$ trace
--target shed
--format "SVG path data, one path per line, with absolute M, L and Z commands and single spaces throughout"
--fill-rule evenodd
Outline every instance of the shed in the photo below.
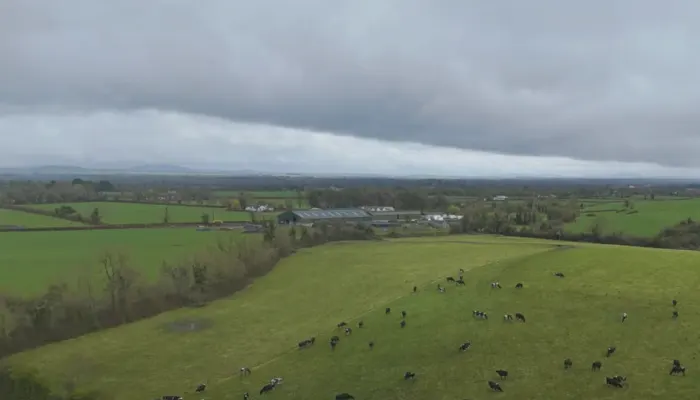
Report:
M 420 211 L 375 211 L 370 213 L 373 219 L 378 220 L 398 221 L 412 219 L 421 219 L 425 214 Z
M 279 224 L 286 224 L 309 223 L 321 221 L 358 221 L 372 221 L 372 216 L 364 210 L 358 209 L 324 209 L 322 210 L 294 210 L 286 211 L 278 215 L 277 220 Z

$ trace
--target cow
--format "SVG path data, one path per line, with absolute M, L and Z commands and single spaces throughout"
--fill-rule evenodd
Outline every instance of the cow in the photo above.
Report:
M 515 286 L 516 289 L 520 289 L 523 288 L 523 283 L 517 283 Z
M 623 324 L 628 317 L 628 314 L 625 312 L 622 313 L 621 322 L 623 322 Z
M 606 377 L 605 380 L 606 384 L 612 386 L 619 388 L 622 388 L 623 386 L 623 382 L 618 380 L 616 377 Z
M 338 323 L 337 326 L 339 328 L 341 328 L 347 326 L 347 323 L 343 321 L 343 322 Z
M 364 324 L 364 323 L 361 319 L 358 323 L 358 328 L 363 328 Z
M 564 368 L 567 369 L 571 368 L 573 364 L 571 359 L 570 358 L 566 358 L 564 361 Z
M 439 287 L 438 290 L 440 293 L 445 293 L 445 288 L 441 287 Z
M 464 280 L 461 278 L 457 280 L 456 283 L 458 285 L 464 286 L 466 284 Z
M 374 342 L 372 341 L 370 341 L 368 345 L 369 345 L 370 350 L 372 350 L 374 346 Z
M 272 383 L 268 383 L 262 387 L 259 393 L 261 395 L 265 393 L 267 393 L 275 389 L 276 385 Z
M 601 369 L 602 365 L 602 362 L 598 361 L 596 361 L 592 363 L 592 369 L 593 371 L 597 371 Z
M 677 319 L 679 315 L 678 313 L 679 312 L 674 310 L 672 314 L 672 318 L 675 319 Z
M 465 351 L 469 349 L 471 346 L 471 342 L 467 341 L 459 346 L 459 350 L 461 351 Z
M 565 277 L 563 273 L 559 272 L 555 272 L 554 275 L 555 276 L 560 278 L 564 278 Z
M 678 365 L 674 365 L 671 370 L 669 374 L 670 375 L 674 375 L 681 374 L 685 377 L 686 369 L 684 366 Z
M 413 288 L 413 293 L 416 293 L 418 289 L 417 285 L 416 287 L 415 285 Z
M 340 393 L 342 394 L 337 394 L 335 397 L 336 400 L 354 400 L 355 398 L 355 397 L 348 393 Z
M 347 335 L 351 335 L 352 333 L 352 329 L 348 327 L 346 327 L 345 329 L 345 333 L 346 337 Z
M 404 380 L 410 380 L 415 379 L 416 374 L 414 373 L 409 371 L 404 374 Z
M 513 321 L 513 315 L 509 314 L 505 314 L 504 317 L 504 321 Z
M 241 367 L 240 370 L 240 374 L 243 375 L 249 375 L 251 374 L 251 370 L 247 367 Z
M 165 395 L 161 397 L 162 399 L 163 400 L 183 400 L 183 398 L 182 396 L 172 395 Z
M 249 393 L 247 392 L 246 391 L 243 395 L 243 400 L 249 400 Z
M 199 384 L 195 390 L 195 392 L 199 393 L 204 392 L 206 388 L 206 384 Z
M 298 343 L 298 346 L 300 349 L 305 348 L 315 343 L 315 339 L 313 336 L 312 338 L 306 339 Z
M 674 359 L 672 363 L 673 366 L 676 367 L 680 367 L 681 365 L 679 360 L 675 359 Z
M 672 306 L 675 307 L 676 307 L 677 303 L 678 304 L 677 300 L 673 299 L 672 302 Z
M 508 375 L 508 371 L 504 370 L 496 370 L 496 372 L 502 380 L 503 379 L 507 379 Z
M 387 307 L 385 310 L 385 314 L 390 314 L 391 312 L 391 308 Z
M 283 378 L 281 377 L 275 377 L 271 379 L 270 382 L 271 383 L 275 385 L 278 385 L 283 383 Z
M 503 392 L 503 390 L 500 385 L 499 383 L 492 381 L 488 381 L 488 384 L 490 388 L 494 391 L 501 392 Z
M 401 328 L 404 328 L 406 325 L 406 321 L 404 320 L 403 319 L 400 323 Z
M 446 279 L 447 282 L 455 282 L 455 279 L 453 277 L 449 276 Z
M 606 357 L 609 357 L 616 352 L 616 347 L 612 346 L 607 349 Z
M 526 320 L 523 314 L 521 313 L 516 313 L 515 316 L 516 320 L 518 320 L 524 323 Z
M 401 311 L 402 318 L 405 318 L 407 314 L 405 311 Z

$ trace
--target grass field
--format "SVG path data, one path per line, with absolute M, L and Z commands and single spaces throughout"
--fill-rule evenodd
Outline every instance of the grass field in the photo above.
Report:
M 577 221 L 568 225 L 567 229 L 572 232 L 589 232 L 594 223 L 599 223 L 606 233 L 620 232 L 640 236 L 653 236 L 663 229 L 674 225 L 690 217 L 695 220 L 700 220 L 700 199 L 690 200 L 639 200 L 633 201 L 635 213 L 619 212 L 598 212 L 601 210 L 624 209 L 624 202 L 603 203 L 587 206 L 583 211 Z M 595 214 L 590 216 L 586 214 Z
M 41 215 L 6 209 L 0 209 L 0 226 L 21 226 L 27 228 L 54 227 L 83 226 L 83 224 L 76 222 Z
M 256 392 L 273 376 L 285 377 L 285 382 L 265 399 L 333 399 L 335 393 L 350 392 L 359 400 L 414 399 L 610 399 L 693 398 L 700 390 L 700 380 L 694 378 L 700 350 L 697 345 L 700 309 L 696 294 L 700 279 L 700 253 L 591 245 L 569 248 L 529 239 L 463 236 L 458 238 L 408 239 L 375 243 L 341 243 L 301 251 L 244 291 L 201 309 L 177 310 L 148 320 L 16 355 L 7 362 L 37 368 L 59 389 L 68 382 L 112 394 L 114 399 L 154 398 L 166 394 L 185 394 L 206 380 L 208 391 L 196 399 L 241 399 L 243 391 L 250 391 L 252 399 L 262 398 Z M 353 326 L 361 318 L 366 326 L 341 340 L 334 353 L 327 344 L 329 336 L 340 333 L 334 326 L 343 319 Z M 434 285 L 461 268 L 465 269 L 466 288 L 449 285 L 445 294 L 437 293 Z M 491 393 L 485 381 L 497 379 L 496 368 L 510 371 L 502 394 Z M 688 367 L 688 378 L 668 376 L 671 359 L 679 359 Z M 627 375 L 627 389 L 605 387 L 604 376 Z M 526 324 L 502 322 L 500 315 L 522 311 L 527 317 Z M 312 335 L 319 339 L 311 349 L 296 350 L 296 342 Z M 678 298 L 680 319 L 672 321 L 670 301 Z M 475 309 L 490 313 L 490 320 L 474 320 L 470 314 Z M 183 333 L 173 328 L 191 323 L 202 329 Z M 406 329 L 399 328 L 399 310 L 407 310 Z M 238 377 L 241 365 L 253 368 L 251 377 Z M 604 361 L 602 371 L 592 372 L 589 365 L 596 360 Z M 569 356 L 574 362 L 573 369 L 565 372 L 561 363 Z M 407 370 L 418 374 L 414 383 L 401 379 Z M 605 359 L 605 348 L 615 344 L 618 353 Z M 461 354 L 456 348 L 469 339 L 472 348 Z M 493 291 L 488 284 L 498 279 L 504 287 Z M 622 311 L 630 314 L 627 323 L 618 321 Z M 567 274 L 563 280 L 551 276 L 554 270 Z M 524 282 L 525 289 L 513 289 L 516 282 Z M 410 294 L 413 284 L 420 286 L 418 294 Z M 384 307 L 393 307 L 392 315 L 384 315 Z M 373 351 L 368 350 L 368 341 L 377 343 Z
M 67 205 L 72 207 L 79 213 L 87 218 L 92 212 L 94 208 L 98 208 L 102 217 L 103 222 L 110 224 L 163 223 L 166 206 L 169 214 L 169 222 L 173 223 L 186 222 L 199 222 L 203 213 L 209 214 L 212 220 L 237 221 L 249 221 L 249 213 L 237 211 L 227 211 L 223 209 L 207 207 L 198 207 L 171 205 L 145 204 L 106 202 L 89 202 L 85 203 L 50 204 L 32 205 L 34 209 L 53 210 L 62 205 Z
M 10 232 L 0 233 L 0 291 L 19 295 L 43 293 L 49 284 L 60 282 L 75 284 L 79 277 L 94 277 L 101 280 L 103 273 L 98 262 L 100 256 L 107 250 L 124 253 L 129 257 L 132 267 L 140 272 L 143 279 L 154 279 L 158 277 L 162 261 L 177 261 L 193 255 L 199 250 L 215 244 L 219 238 L 226 239 L 228 235 L 240 235 L 236 232 L 199 232 L 192 228 L 165 228 L 159 229 L 90 230 L 59 232 L 26 232 L 20 233 Z

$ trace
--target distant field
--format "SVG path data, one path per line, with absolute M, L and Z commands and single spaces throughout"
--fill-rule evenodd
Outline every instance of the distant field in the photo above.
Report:
M 27 228 L 54 227 L 85 226 L 83 224 L 76 222 L 40 215 L 13 210 L 0 209 L 0 227 L 5 226 L 21 226 Z
M 605 233 L 620 232 L 640 236 L 653 236 L 663 229 L 676 224 L 690 217 L 695 220 L 700 220 L 700 199 L 690 199 L 688 200 L 632 200 L 635 209 L 621 212 L 609 211 L 599 211 L 613 209 L 620 210 L 624 209 L 624 202 L 603 203 L 585 207 L 577 221 L 568 225 L 567 230 L 574 232 L 589 232 L 594 223 L 599 223 Z M 637 213 L 629 213 L 636 209 Z
M 138 270 L 144 279 L 154 279 L 158 277 L 162 261 L 178 261 L 216 243 L 218 239 L 225 239 L 241 233 L 233 231 L 226 232 L 222 231 L 200 232 L 192 228 L 166 228 L 160 229 L 92 230 L 59 232 L 28 232 L 20 233 L 10 232 L 0 233 L 0 292 L 20 294 L 29 294 L 42 293 L 51 283 L 60 282 L 75 284 L 79 276 L 103 277 L 98 260 L 105 250 L 124 253 L 130 258 L 132 267 Z
M 52 210 L 63 205 L 71 206 L 86 218 L 91 214 L 94 208 L 98 208 L 102 217 L 103 222 L 110 224 L 163 223 L 166 206 L 169 214 L 169 222 L 175 223 L 184 222 L 200 222 L 202 214 L 209 214 L 211 220 L 235 221 L 249 221 L 249 213 L 237 211 L 227 211 L 222 208 L 180 206 L 176 205 L 144 204 L 108 202 L 92 202 L 88 203 L 44 204 L 30 206 L 37 209 Z
M 9 357 L 8 363 L 36 368 L 58 391 L 70 384 L 111 394 L 111 400 L 152 399 L 167 393 L 198 399 L 239 400 L 248 391 L 253 399 L 333 399 L 337 393 L 349 392 L 359 400 L 557 399 L 582 400 L 693 399 L 700 390 L 700 381 L 693 375 L 700 365 L 697 340 L 700 315 L 697 288 L 700 283 L 699 252 L 595 245 L 556 246 L 553 242 L 516 238 L 465 236 L 454 238 L 342 243 L 301 250 L 241 292 L 203 308 L 176 310 L 150 319 L 47 346 Z M 269 394 L 258 396 L 259 387 L 278 375 L 285 382 Z M 604 376 L 626 375 L 628 384 L 622 389 L 605 386 Z M 673 358 L 688 367 L 688 377 L 668 375 Z M 460 267 L 465 270 L 465 287 L 446 283 L 445 276 L 456 274 Z M 504 313 L 526 315 L 527 323 L 503 321 Z M 314 336 L 317 340 L 309 349 L 298 350 L 297 341 Z M 486 384 L 490 380 L 501 382 L 504 393 L 493 393 Z M 200 382 L 208 383 L 204 396 L 189 395 Z M 345 320 L 355 331 L 347 336 L 335 325 Z M 671 299 L 678 299 L 679 319 L 673 320 Z M 490 319 L 475 319 L 470 310 L 487 311 Z M 241 377 L 236 370 L 244 365 L 252 368 L 252 375 Z M 333 334 L 341 337 L 334 351 L 327 342 Z M 405 329 L 399 326 L 401 309 L 407 311 Z M 591 371 L 591 362 L 602 360 L 602 371 Z M 499 380 L 496 369 L 508 370 L 509 379 Z M 402 379 L 405 371 L 417 373 L 414 382 Z M 572 370 L 562 368 L 565 357 L 574 360 Z M 604 355 L 609 345 L 618 349 L 610 358 Z M 501 281 L 503 289 L 491 289 L 489 282 Z M 472 346 L 462 353 L 458 346 L 468 340 Z M 619 322 L 622 311 L 630 314 L 626 323 Z M 552 276 L 555 271 L 565 273 L 565 280 Z M 447 288 L 444 294 L 436 290 L 437 282 Z M 524 289 L 514 289 L 516 282 L 524 282 Z M 384 307 L 393 308 L 387 316 Z
M 253 199 L 259 199 L 272 198 L 276 199 L 285 198 L 296 199 L 298 195 L 296 191 L 214 191 L 214 195 L 217 197 L 238 197 L 242 193 L 246 196 Z

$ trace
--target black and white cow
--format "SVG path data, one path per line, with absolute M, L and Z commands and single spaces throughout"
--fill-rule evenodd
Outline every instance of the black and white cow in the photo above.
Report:
M 500 385 L 499 383 L 492 381 L 488 381 L 488 384 L 490 388 L 494 391 L 501 392 L 503 392 L 503 390 Z
M 461 351 L 465 351 L 469 349 L 471 346 L 471 342 L 467 341 L 459 346 L 459 350 Z

